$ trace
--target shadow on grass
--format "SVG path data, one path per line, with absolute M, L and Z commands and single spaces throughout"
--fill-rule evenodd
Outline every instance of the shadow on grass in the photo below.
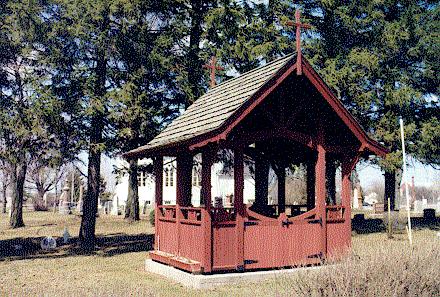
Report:
M 355 217 L 352 221 L 352 231 L 354 231 L 358 234 L 364 234 L 375 233 L 386 232 L 386 226 L 383 220 L 378 218 L 374 219 L 366 219 L 361 215 Z M 428 219 L 421 217 L 412 217 L 411 222 L 412 228 L 417 230 L 424 229 L 428 229 L 436 231 L 440 231 L 440 218 L 433 218 Z M 396 228 L 401 231 L 405 231 L 406 221 L 405 224 L 401 223 Z
M 96 246 L 95 251 L 85 253 L 77 245 L 78 237 L 70 238 L 68 245 L 63 243 L 63 238 L 56 238 L 57 246 L 54 250 L 42 250 L 40 244 L 43 237 L 16 238 L 0 241 L 0 261 L 10 261 L 28 259 L 47 259 L 62 258 L 89 255 L 93 255 L 105 257 L 109 257 L 126 253 L 139 252 L 152 250 L 154 241 L 154 234 L 140 234 L 130 235 L 122 233 L 116 233 L 97 237 Z
M 89 255 L 94 255 L 104 257 L 109 257 L 122 254 L 136 252 L 149 251 L 153 249 L 154 238 L 154 234 L 138 234 L 130 235 L 122 233 L 117 233 L 97 237 L 96 246 L 95 251 L 85 253 L 77 245 L 78 238 L 74 237 L 70 239 L 68 244 L 63 244 L 63 238 L 56 238 L 57 244 L 57 248 L 48 251 L 42 250 L 40 245 L 41 241 L 44 237 L 29 237 L 25 238 L 21 237 L 5 240 L 0 240 L 0 261 L 11 261 L 27 259 L 50 259 L 71 257 Z M 360 216 L 352 220 L 352 230 L 359 234 L 364 234 L 382 232 L 386 232 L 386 227 L 382 219 L 365 219 Z M 440 218 L 428 220 L 424 218 L 411 218 L 412 225 L 414 229 L 421 229 L 428 228 L 428 229 L 440 231 Z

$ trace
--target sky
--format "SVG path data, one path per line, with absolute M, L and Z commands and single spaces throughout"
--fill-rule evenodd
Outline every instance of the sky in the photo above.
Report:
M 435 170 L 430 166 L 424 165 L 419 162 L 409 158 L 408 167 L 408 172 L 407 176 L 409 182 L 413 176 L 415 185 L 416 186 L 424 186 L 428 187 L 435 186 L 438 190 L 440 185 L 440 170 Z M 357 167 L 362 188 L 366 189 L 374 183 L 378 181 L 384 184 L 384 179 L 383 172 L 378 168 L 380 167 L 360 163 Z

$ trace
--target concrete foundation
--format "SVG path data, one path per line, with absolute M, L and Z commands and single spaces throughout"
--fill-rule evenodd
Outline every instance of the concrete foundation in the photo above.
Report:
M 236 284 L 242 282 L 256 282 L 266 280 L 277 277 L 290 276 L 295 274 L 302 273 L 312 270 L 324 268 L 326 266 L 318 266 L 301 268 L 285 269 L 274 270 L 237 273 L 229 273 L 209 275 L 197 275 L 186 272 L 167 265 L 156 262 L 148 258 L 145 262 L 145 268 L 147 272 L 157 274 L 168 278 L 187 287 L 198 289 L 208 289 L 216 286 L 223 285 Z

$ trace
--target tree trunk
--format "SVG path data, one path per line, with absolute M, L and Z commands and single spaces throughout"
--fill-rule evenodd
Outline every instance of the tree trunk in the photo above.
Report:
M 11 228 L 15 228 L 24 227 L 23 216 L 23 206 L 24 190 L 24 186 L 26 175 L 27 165 L 25 161 L 21 161 L 24 163 L 16 165 L 15 169 L 11 174 L 13 190 L 12 197 L 11 209 L 10 226 Z
M 388 208 L 388 197 L 390 200 L 390 210 L 393 211 L 395 210 L 396 186 L 395 188 L 396 182 L 396 171 L 390 171 L 392 172 L 385 171 L 385 189 L 384 194 L 385 192 L 384 201 L 384 209 L 387 210 Z
M 7 201 L 6 192 L 2 192 L 4 193 L 3 198 L 2 209 L 2 213 L 5 214 L 7 213 Z
M 131 221 L 140 221 L 139 206 L 138 183 L 138 170 L 137 159 L 129 159 L 129 176 L 128 191 L 127 202 L 125 212 L 125 218 Z
M 285 212 L 286 198 L 286 177 L 285 168 L 283 167 L 278 170 L 277 174 L 278 182 L 278 209 L 280 214 Z
M 5 214 L 7 211 L 7 194 L 8 182 L 6 177 L 5 176 L 2 185 L 2 195 L 3 199 L 2 212 L 3 213 Z
M 35 210 L 41 210 L 44 206 L 44 196 L 46 192 L 46 190 L 43 184 L 39 183 L 36 183 L 37 192 L 37 196 L 36 200 L 33 201 Z
M 100 190 L 100 171 L 102 146 L 103 142 L 102 136 L 103 134 L 106 108 L 95 109 L 91 118 L 89 151 L 88 164 L 87 189 L 87 193 L 83 202 L 83 212 L 79 236 L 79 243 L 82 250 L 89 251 L 94 250 L 95 246 L 95 232 L 96 218 L 98 207 L 98 201 Z M 91 100 L 90 106 L 99 105 L 105 105 L 104 100 L 106 91 L 105 87 L 107 74 L 107 62 L 105 48 L 104 44 L 101 48 L 97 50 L 97 61 L 95 71 L 96 78 L 95 81 L 95 95 Z M 103 13 L 103 20 L 101 26 L 101 32 L 107 32 L 109 24 L 108 10 Z
M 191 23 L 190 34 L 190 40 L 189 49 L 187 57 L 188 80 L 190 85 L 191 91 L 191 95 L 186 101 L 186 108 L 196 99 L 201 95 L 200 83 L 203 75 L 202 68 L 202 64 L 199 56 L 200 48 L 200 43 L 202 31 L 203 13 L 203 1 L 199 0 L 192 0 L 191 3 L 192 8 L 190 10 Z
M 312 210 L 315 206 L 315 161 L 314 159 L 310 159 L 306 161 L 307 182 L 306 180 L 307 194 L 307 210 Z
M 132 206 L 132 197 L 130 197 L 130 192 L 131 184 L 130 186 L 131 180 L 130 181 L 131 176 L 129 174 L 128 189 L 127 198 L 125 206 L 125 212 L 124 217 L 125 219 L 129 218 L 131 212 Z
M 389 172 L 385 171 L 385 189 L 384 204 L 385 208 L 383 209 L 387 210 L 388 204 L 388 197 L 390 197 L 390 207 L 391 211 L 395 210 L 396 208 L 396 200 L 400 202 L 402 202 L 397 198 L 400 198 L 400 187 L 402 176 L 402 170 L 400 169 L 396 169 L 396 170 Z M 405 201 L 405 205 L 406 207 L 406 203 Z
M 269 163 L 264 157 L 257 154 L 255 158 L 255 204 L 259 206 L 266 206 L 268 203 L 268 181 L 270 166 L 269 168 Z M 260 143 L 256 143 L 256 148 L 260 150 Z
M 335 179 L 336 175 L 336 167 L 335 162 L 333 158 L 329 157 L 327 160 L 326 167 L 326 185 L 327 195 L 326 199 L 328 204 L 336 205 L 336 183 Z
M 94 148 L 95 147 L 90 143 L 88 165 L 87 192 L 83 204 L 83 212 L 79 236 L 80 245 L 83 250 L 89 251 L 94 249 L 95 245 L 95 231 L 96 217 L 98 206 L 98 200 L 100 189 L 100 173 L 101 151 Z
M 395 202 L 395 208 L 398 207 L 400 208 L 401 202 L 400 187 L 402 179 L 402 169 L 398 168 L 395 173 L 395 199 L 399 202 L 396 204 Z

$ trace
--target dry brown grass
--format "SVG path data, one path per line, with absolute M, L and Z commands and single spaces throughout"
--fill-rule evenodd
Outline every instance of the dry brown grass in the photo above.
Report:
M 415 232 L 415 245 L 411 251 L 405 234 L 395 235 L 394 239 L 390 240 L 386 239 L 385 234 L 375 235 L 364 235 L 355 237 L 353 241 L 354 245 L 352 255 L 334 265 L 322 270 L 312 271 L 297 277 L 283 279 L 282 286 L 278 292 L 280 296 L 391 296 L 440 296 L 440 238 L 436 238 L 435 232 L 426 230 Z
M 5 258 L 1 256 L 4 243 L 19 238 L 32 238 L 36 240 L 43 236 L 61 236 L 66 224 L 71 234 L 77 236 L 80 219 L 74 216 L 62 216 L 50 213 L 25 213 L 26 228 L 15 230 L 6 229 L 7 217 L 0 214 L 0 296 L 182 296 L 320 296 L 324 295 L 333 296 L 439 296 L 440 240 L 436 235 L 437 231 L 421 230 L 414 233 L 415 248 L 412 256 L 408 251 L 408 245 L 404 234 L 397 234 L 394 239 L 388 240 L 386 234 L 380 233 L 353 236 L 353 256 L 338 265 L 303 273 L 292 278 L 279 277 L 268 281 L 255 284 L 244 284 L 227 286 L 209 290 L 198 291 L 185 288 L 162 277 L 146 273 L 143 268 L 147 246 L 143 238 L 154 231 L 149 225 L 145 217 L 142 222 L 130 224 L 119 218 L 104 216 L 97 219 L 97 234 L 109 240 L 102 241 L 99 250 L 95 254 L 83 255 L 76 253 L 69 245 L 49 254 L 31 250 L 28 254 Z

